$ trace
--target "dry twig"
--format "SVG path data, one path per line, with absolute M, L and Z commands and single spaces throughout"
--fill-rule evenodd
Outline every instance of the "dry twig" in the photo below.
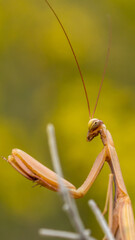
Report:
M 102 230 L 106 236 L 107 239 L 110 240 L 115 240 L 110 230 L 106 221 L 101 212 L 94 201 L 93 200 L 89 200 L 89 201 L 88 203 L 92 210 L 95 215 L 96 218 Z
M 63 184 L 61 180 L 61 177 L 63 177 L 62 171 L 61 169 L 60 162 L 57 149 L 56 143 L 54 126 L 51 124 L 50 123 L 47 127 L 48 138 L 51 156 L 54 169 L 58 176 L 58 180 L 60 188 L 59 192 L 63 200 L 64 204 L 63 209 L 66 211 L 70 221 L 72 224 L 77 233 L 68 233 L 69 235 L 68 234 L 69 240 L 71 235 L 71 234 L 78 239 L 83 240 L 94 240 L 94 238 L 90 237 L 90 230 L 86 230 L 83 224 L 81 219 L 76 205 L 74 200 L 71 196 L 68 190 Z M 67 238 L 67 232 L 60 231 L 56 232 L 53 230 L 50 230 L 49 235 L 50 236 L 55 236 L 62 235 L 64 239 L 65 238 Z M 41 229 L 40 231 L 40 235 L 42 232 L 42 235 L 47 235 L 48 231 L 48 229 Z M 63 235 L 65 232 L 65 237 Z
M 71 232 L 63 231 L 48 229 L 40 229 L 39 234 L 40 232 L 40 235 L 51 237 L 68 239 L 75 240 L 80 240 L 80 235 L 76 233 Z

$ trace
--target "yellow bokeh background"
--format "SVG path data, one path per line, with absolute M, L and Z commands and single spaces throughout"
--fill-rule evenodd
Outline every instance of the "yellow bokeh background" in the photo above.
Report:
M 1 0 L 0 9 L 0 133 L 0 155 L 7 157 L 13 148 L 20 148 L 28 153 L 50 168 L 52 168 L 46 133 L 46 126 L 50 122 L 55 125 L 59 153 L 65 178 L 72 182 L 75 186 L 79 187 L 88 174 L 96 157 L 103 147 L 99 137 L 95 138 L 91 143 L 86 142 L 88 115 L 88 111 L 83 88 L 72 54 L 64 35 L 56 19 L 52 14 L 43 0 L 38 1 L 24 0 Z M 75 51 L 83 73 L 90 102 L 91 110 L 93 110 L 103 72 L 108 43 L 108 28 L 112 28 L 111 52 L 104 82 L 96 112 L 95 117 L 103 120 L 113 137 L 116 149 L 118 154 L 123 175 L 135 212 L 135 195 L 134 191 L 135 179 L 134 175 L 135 163 L 135 139 L 134 135 L 135 129 L 135 72 L 134 68 L 135 56 L 135 4 L 134 0 L 124 1 L 106 1 L 54 0 L 49 1 L 56 11 L 66 29 Z M 38 234 L 38 229 L 42 227 L 66 230 L 72 230 L 71 224 L 62 209 L 62 203 L 57 194 L 41 187 L 33 187 L 33 183 L 27 180 L 19 174 L 7 163 L 1 158 L 0 163 L 0 173 L 1 177 L 0 186 L 0 229 L 1 239 L 19 240 L 30 239 L 36 240 L 41 238 Z M 106 196 L 109 168 L 106 163 L 95 183 L 84 198 L 77 200 L 77 205 L 86 228 L 91 228 L 93 237 L 101 239 L 103 235 L 88 205 L 88 199 L 94 199 L 100 208 L 103 209 Z M 111 27 L 108 27 L 108 15 L 110 15 Z

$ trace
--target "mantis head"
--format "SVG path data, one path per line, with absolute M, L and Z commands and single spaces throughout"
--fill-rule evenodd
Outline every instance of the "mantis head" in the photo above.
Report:
M 101 120 L 94 118 L 93 118 L 89 120 L 88 125 L 88 126 L 87 141 L 91 141 L 92 139 L 98 135 L 101 129 L 101 127 L 103 123 Z

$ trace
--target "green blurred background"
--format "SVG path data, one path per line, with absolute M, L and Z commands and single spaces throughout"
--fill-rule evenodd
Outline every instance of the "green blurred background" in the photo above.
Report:
M 43 0 L 1 0 L 0 9 L 0 133 L 0 155 L 7 157 L 13 148 L 19 148 L 27 152 L 47 166 L 52 168 L 46 133 L 46 125 L 50 122 L 55 125 L 58 146 L 61 162 L 65 177 L 78 187 L 85 179 L 96 157 L 102 148 L 100 137 L 96 138 L 90 143 L 86 142 L 88 115 L 87 105 L 82 84 L 73 57 L 61 28 Z M 111 53 L 104 83 L 95 116 L 103 120 L 113 137 L 120 161 L 123 175 L 135 212 L 135 164 L 134 160 L 135 148 L 135 140 L 134 136 L 135 128 L 135 71 L 134 67 L 135 59 L 135 2 L 131 0 L 127 1 L 119 0 L 86 1 L 76 0 L 50 0 L 52 5 L 58 14 L 68 33 L 74 48 L 84 76 L 92 110 L 93 110 L 104 66 L 108 41 L 108 13 L 111 17 L 112 33 Z M 40 187 L 32 187 L 33 183 L 27 180 L 16 172 L 11 166 L 1 159 L 0 164 L 0 233 L 1 239 L 30 239 L 37 240 L 42 238 L 38 234 L 38 229 L 42 227 L 67 230 L 73 230 L 67 217 L 61 208 L 62 204 L 57 194 Z M 82 199 L 77 200 L 77 204 L 86 227 L 93 229 L 91 234 L 101 240 L 102 234 L 87 203 L 90 198 L 94 199 L 102 210 L 103 209 L 107 188 L 109 169 L 106 163 L 100 174 L 88 194 Z

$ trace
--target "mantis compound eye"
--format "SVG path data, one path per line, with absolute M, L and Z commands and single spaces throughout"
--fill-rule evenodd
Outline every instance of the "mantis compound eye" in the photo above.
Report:
M 99 121 L 95 121 L 93 124 L 91 129 L 94 130 L 99 126 Z
M 88 123 L 88 130 L 91 131 L 92 131 L 99 127 L 103 122 L 101 120 L 94 118 L 92 119 L 90 119 Z

